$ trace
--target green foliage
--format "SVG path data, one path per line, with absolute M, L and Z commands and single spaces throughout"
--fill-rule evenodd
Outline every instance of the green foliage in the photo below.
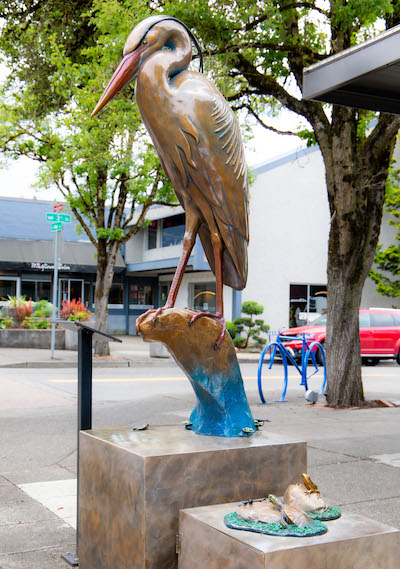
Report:
M 48 301 L 44 299 L 36 302 L 34 306 L 34 316 L 37 317 L 44 318 L 48 318 L 52 316 L 53 312 L 53 304 Z
M 47 320 L 35 318 L 36 317 L 30 316 L 32 317 L 26 317 L 22 323 L 22 327 L 24 328 L 33 330 L 34 329 L 48 329 L 51 327 L 51 323 Z
M 226 322 L 226 328 L 228 332 L 232 339 L 233 340 L 234 340 L 237 334 L 237 330 L 236 325 L 232 322 Z
M 374 263 L 375 267 L 371 270 L 369 276 L 376 284 L 376 290 L 382 295 L 392 298 L 396 298 L 400 296 L 400 198 L 400 170 L 392 168 L 389 175 L 386 191 L 385 202 L 385 209 L 391 216 L 388 221 L 389 224 L 396 228 L 397 233 L 393 236 L 398 243 L 392 244 L 385 248 L 381 245 L 378 245 L 374 259 Z
M 134 85 L 130 85 L 113 100 L 99 116 L 91 118 L 91 113 L 121 57 L 125 40 L 134 25 L 151 13 L 146 3 L 96 0 L 71 1 L 51 0 L 44 2 L 22 3 L 17 0 L 0 1 L 0 15 L 4 24 L 0 32 L 0 49 L 10 73 L 0 89 L 0 148 L 5 159 L 12 160 L 24 156 L 35 160 L 39 166 L 36 188 L 57 187 L 97 250 L 98 276 L 95 288 L 108 298 L 112 280 L 101 281 L 103 275 L 112 275 L 118 248 L 140 229 L 152 204 L 176 204 L 177 200 L 170 183 L 162 171 L 154 148 L 150 143 L 134 100 Z M 98 302 L 95 310 L 105 304 Z
M 13 318 L 12 318 L 8 316 L 1 319 L 1 327 L 4 328 L 10 328 L 14 327 L 14 323 Z
M 27 301 L 26 296 L 15 296 L 7 295 L 8 300 L 6 306 L 10 308 L 15 308 L 20 307 L 25 305 Z
M 254 301 L 247 301 L 242 304 L 242 313 L 247 316 L 235 318 L 233 322 L 237 334 L 244 333 L 244 336 L 237 336 L 233 339 L 235 347 L 243 349 L 246 349 L 250 344 L 256 348 L 259 348 L 266 343 L 266 339 L 261 334 L 269 331 L 269 326 L 264 324 L 264 320 L 260 319 L 253 319 L 254 316 L 262 314 L 264 310 L 263 306 Z

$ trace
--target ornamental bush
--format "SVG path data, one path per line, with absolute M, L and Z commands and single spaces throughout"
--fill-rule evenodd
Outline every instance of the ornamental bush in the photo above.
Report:
M 266 343 L 266 340 L 261 334 L 268 331 L 270 327 L 264 324 L 264 320 L 258 319 L 253 319 L 254 316 L 262 314 L 264 310 L 263 306 L 254 301 L 247 301 L 242 304 L 241 312 L 247 316 L 242 316 L 234 319 L 233 323 L 235 326 L 238 334 L 243 333 L 245 334 L 242 336 L 237 336 L 233 339 L 235 347 L 242 349 L 246 349 L 251 343 L 253 347 L 260 348 Z
M 42 299 L 35 303 L 34 308 L 34 316 L 37 317 L 44 318 L 48 318 L 52 316 L 53 312 L 53 304 L 48 301 L 44 299 Z
M 73 321 L 87 321 L 91 317 L 93 313 L 91 313 L 81 301 L 81 299 L 74 299 L 70 301 L 62 301 L 62 309 L 60 315 L 63 319 Z

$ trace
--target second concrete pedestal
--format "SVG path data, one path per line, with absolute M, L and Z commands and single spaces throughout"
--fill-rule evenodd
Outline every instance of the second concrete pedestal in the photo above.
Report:
M 282 436 L 268 432 L 267 428 L 248 438 L 227 438 L 200 436 L 180 427 L 159 427 L 137 432 L 128 429 L 89 431 L 81 432 L 80 445 L 79 544 L 80 569 L 173 569 L 177 568 L 176 537 L 178 530 L 178 515 L 180 509 L 262 497 L 271 492 L 279 495 L 283 493 L 288 484 L 300 481 L 302 472 L 307 472 L 306 443 L 290 441 Z

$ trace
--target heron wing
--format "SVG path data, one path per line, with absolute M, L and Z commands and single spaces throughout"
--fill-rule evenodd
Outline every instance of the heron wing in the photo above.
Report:
M 244 288 L 247 277 L 248 212 L 248 194 L 247 171 L 244 152 L 244 148 L 238 123 L 230 107 L 219 92 L 204 76 L 199 76 L 202 89 L 198 89 L 199 82 L 197 77 L 197 87 L 191 98 L 191 104 L 181 104 L 182 111 L 175 116 L 173 132 L 169 131 L 168 143 L 159 145 L 158 150 L 178 195 L 187 193 L 204 215 L 204 221 L 199 233 L 210 264 L 214 270 L 214 262 L 209 230 L 210 224 L 209 216 L 211 212 L 224 246 L 224 282 L 238 289 Z M 186 90 L 186 100 L 189 94 Z M 204 89 L 204 82 L 208 88 Z

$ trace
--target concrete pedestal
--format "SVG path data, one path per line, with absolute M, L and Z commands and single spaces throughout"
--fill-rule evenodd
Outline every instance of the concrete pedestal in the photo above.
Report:
M 179 536 L 180 548 L 178 569 L 334 569 L 397 569 L 399 565 L 400 531 L 361 516 L 343 513 L 341 518 L 326 523 L 328 530 L 326 534 L 309 538 L 277 537 L 229 529 L 224 525 L 224 516 L 234 510 L 237 503 L 189 509 L 180 512 Z
M 307 472 L 306 443 L 290 441 L 279 435 L 270 433 L 267 426 L 250 438 L 230 438 L 199 436 L 181 426 L 150 428 L 144 431 L 135 432 L 129 429 L 86 431 L 80 433 L 79 550 L 80 569 L 173 569 L 177 567 L 176 538 L 178 531 L 178 517 L 180 509 L 265 496 L 269 491 L 281 495 L 289 483 L 300 481 L 302 472 Z

